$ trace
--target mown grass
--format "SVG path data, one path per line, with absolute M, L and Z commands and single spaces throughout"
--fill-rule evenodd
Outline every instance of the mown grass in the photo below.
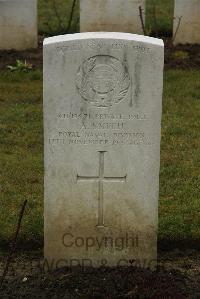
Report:
M 42 235 L 43 219 L 42 221 L 43 191 L 43 165 L 42 161 L 43 151 L 42 128 L 42 84 L 40 71 L 33 72 L 28 74 L 24 73 L 13 73 L 7 72 L 0 72 L 0 137 L 0 158 L 1 195 L 0 204 L 1 208 L 0 219 L 0 238 L 6 240 L 12 236 L 13 228 L 17 220 L 17 217 L 21 203 L 27 198 L 28 204 L 24 221 L 23 235 L 22 238 L 35 240 Z
M 71 10 L 72 6 L 73 0 L 38 0 L 39 33 L 43 34 L 48 35 L 53 35 L 67 33 L 67 29 Z M 172 33 L 173 19 L 173 14 L 174 0 L 146 0 L 146 26 L 148 34 L 157 32 L 160 34 L 166 36 L 170 35 Z M 70 27 L 70 32 L 79 32 L 79 0 L 77 0 L 76 3 L 71 29 Z M 154 12 L 154 2 L 156 8 Z M 56 4 L 56 10 L 55 8 L 54 1 Z
M 0 244 L 9 241 L 13 234 L 13 230 L 16 224 L 18 211 L 24 199 L 29 199 L 23 222 L 21 240 L 28 244 L 42 244 L 43 236 L 43 136 L 42 113 L 42 76 L 41 71 L 33 71 L 29 73 L 12 73 L 8 71 L 0 72 L 0 123 L 0 157 L 1 193 L 0 204 L 1 208 L 0 219 Z M 200 141 L 199 137 L 200 125 L 200 102 L 198 98 L 200 87 L 196 78 L 200 75 L 200 71 L 167 70 L 165 74 L 164 83 L 164 106 L 162 126 L 162 140 L 160 186 L 159 225 L 159 240 L 161 244 L 173 243 L 176 247 L 184 241 L 189 245 L 190 241 L 200 240 L 200 207 L 199 203 L 200 185 L 199 166 L 200 158 Z
M 159 236 L 160 240 L 166 240 L 177 241 L 181 240 L 187 242 L 196 240 L 200 240 L 200 206 L 199 202 L 200 194 L 200 140 L 199 136 L 200 128 L 200 103 L 199 99 L 200 89 L 200 85 L 198 80 L 200 73 L 199 71 L 191 71 L 172 70 L 165 72 L 164 105 L 164 110 L 162 126 L 161 168 L 160 185 Z

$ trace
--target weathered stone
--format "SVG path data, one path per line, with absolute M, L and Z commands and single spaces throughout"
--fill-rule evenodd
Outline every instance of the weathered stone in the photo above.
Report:
M 37 48 L 37 0 L 0 0 L 0 49 L 14 49 L 21 50 L 31 48 Z
M 157 252 L 157 224 L 160 156 L 160 138 L 162 103 L 163 60 L 163 42 L 158 39 L 123 33 L 83 33 L 49 38 L 44 41 L 44 117 L 45 197 L 45 256 L 54 267 L 63 265 L 80 264 L 98 266 L 105 264 L 109 266 L 129 265 L 129 259 L 133 265 L 137 259 L 137 266 L 152 266 Z
M 174 21 L 174 38 L 175 38 L 174 43 L 175 45 L 180 44 L 199 44 L 200 42 L 200 0 L 175 0 Z M 176 30 L 177 32 L 176 36 L 175 36 Z M 180 25 L 179 27 L 179 23 L 180 21 Z M 177 30 L 178 27 L 178 32 Z
M 142 25 L 139 14 L 139 5 L 143 10 L 143 18 L 145 21 L 145 0 L 109 0 L 80 0 L 80 31 L 83 32 L 108 31 L 113 32 L 127 32 L 132 33 L 143 34 Z

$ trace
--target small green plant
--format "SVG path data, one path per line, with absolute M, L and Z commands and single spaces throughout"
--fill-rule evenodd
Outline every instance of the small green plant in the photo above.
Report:
M 16 60 L 16 64 L 14 65 L 8 65 L 7 68 L 13 72 L 15 71 L 22 72 L 28 72 L 32 70 L 32 64 L 27 63 L 26 60 L 24 62 L 20 60 Z
M 189 57 L 189 53 L 185 51 L 175 51 L 174 56 L 176 58 L 181 60 L 184 59 L 188 59 Z

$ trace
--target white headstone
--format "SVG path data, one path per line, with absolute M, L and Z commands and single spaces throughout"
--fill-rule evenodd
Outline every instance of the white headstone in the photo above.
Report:
M 20 50 L 32 48 L 37 48 L 37 0 L 0 0 L 0 49 L 13 49 Z
M 200 44 L 200 0 L 175 0 L 174 21 L 174 37 L 176 32 L 177 31 L 176 38 L 175 36 L 174 44 L 188 44 L 186 43 L 193 44 Z M 177 32 L 179 21 L 180 19 L 180 25 L 178 30 Z
M 157 227 L 160 151 L 160 139 L 161 121 L 164 48 L 161 40 L 137 35 L 121 33 L 84 33 L 47 38 L 44 42 L 44 113 L 45 201 L 45 256 L 52 266 L 88 263 L 93 266 L 97 267 L 104 263 L 109 266 L 128 265 L 130 260 L 149 264 L 152 268 L 152 261 L 156 259 L 157 247 Z
M 80 31 L 83 32 L 106 31 L 115 32 L 126 32 L 139 34 L 143 34 L 142 25 L 139 12 L 139 6 L 141 6 L 143 13 L 143 18 L 145 21 L 145 0 L 90 0 L 80 0 Z

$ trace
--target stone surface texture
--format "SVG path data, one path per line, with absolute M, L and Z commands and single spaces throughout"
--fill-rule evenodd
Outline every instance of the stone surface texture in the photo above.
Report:
M 32 48 L 37 48 L 37 0 L 0 0 L 0 49 L 4 50 L 11 49 L 22 50 Z
M 141 22 L 139 15 L 139 6 L 141 6 L 143 10 L 143 16 L 145 20 L 145 0 L 80 0 L 80 31 L 83 32 L 106 31 L 113 32 L 126 32 L 138 34 L 143 34 Z
M 114 266 L 120 265 L 124 266 L 136 263 L 152 267 L 157 254 L 157 231 L 161 124 L 164 47 L 162 40 L 137 35 L 121 33 L 80 33 L 49 38 L 44 41 L 44 135 L 45 181 L 44 185 L 45 199 L 45 256 L 52 266 L 88 265 L 96 267 L 103 265 Z
M 186 43 L 193 44 L 200 44 L 200 0 L 175 0 L 174 21 L 174 36 L 176 31 L 180 17 L 182 17 L 181 19 L 180 26 L 173 44 L 188 44 Z

